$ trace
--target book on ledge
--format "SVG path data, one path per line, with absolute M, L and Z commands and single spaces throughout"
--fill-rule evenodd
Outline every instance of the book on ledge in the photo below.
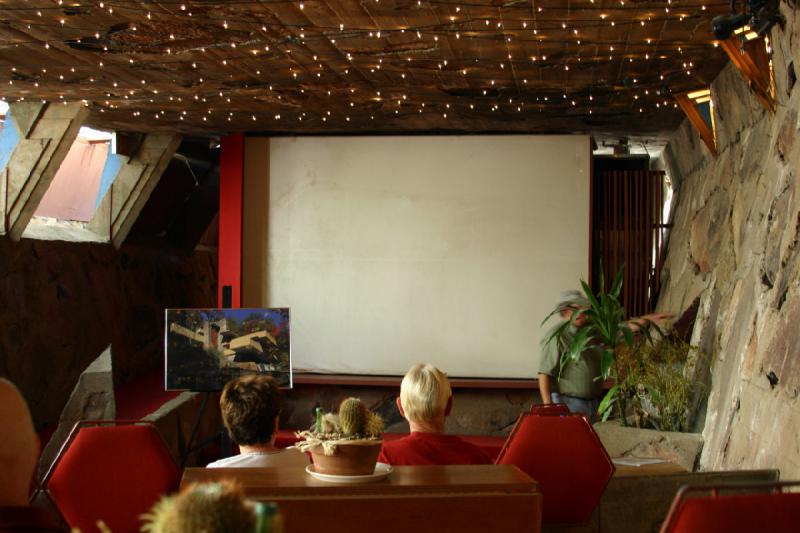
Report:
M 615 465 L 622 466 L 627 466 L 640 467 L 646 465 L 659 464 L 663 463 L 667 463 L 668 461 L 658 458 L 648 458 L 626 457 L 620 457 L 618 458 L 613 458 L 612 460 Z

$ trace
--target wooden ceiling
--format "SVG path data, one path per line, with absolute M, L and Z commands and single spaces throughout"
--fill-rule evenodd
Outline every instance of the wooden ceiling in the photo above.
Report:
M 0 0 L 0 95 L 6 99 L 82 100 L 91 107 L 91 126 L 134 131 L 170 130 L 202 135 L 246 131 L 270 133 L 588 132 L 601 135 L 660 134 L 673 130 L 683 118 L 669 94 L 700 87 L 711 83 L 728 59 L 714 44 L 709 21 L 730 9 L 729 1 L 673 0 L 310 0 L 152 1 L 102 0 Z

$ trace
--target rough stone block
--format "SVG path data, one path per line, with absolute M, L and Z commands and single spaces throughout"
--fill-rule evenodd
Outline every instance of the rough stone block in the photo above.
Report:
M 656 458 L 663 459 L 677 464 L 689 471 L 693 471 L 698 460 L 703 446 L 703 439 L 701 435 L 696 433 L 664 432 L 648 429 L 643 429 L 632 427 L 624 427 L 617 421 L 594 423 L 594 428 L 607 451 L 612 458 L 623 457 Z
M 215 460 L 218 456 L 206 457 L 209 449 L 201 449 L 194 453 L 187 453 L 187 447 L 210 441 L 223 430 L 223 426 L 218 405 L 218 397 L 212 394 L 203 410 L 203 393 L 196 393 L 187 391 L 167 402 L 154 412 L 142 419 L 153 422 L 159 431 L 176 463 L 180 465 L 185 456 L 185 466 L 193 466 L 204 465 L 210 458 Z M 189 441 L 192 431 L 196 427 L 196 432 L 191 443 Z
M 796 476 L 800 469 L 800 448 L 796 437 L 800 414 L 800 358 L 796 357 L 800 340 L 796 326 L 800 316 L 800 289 L 800 198 L 796 193 L 800 179 L 800 144 L 797 139 L 800 93 L 797 85 L 788 93 L 788 64 L 800 74 L 800 11 L 791 7 L 792 2 L 780 3 L 787 22 L 772 29 L 778 107 L 774 115 L 767 112 L 732 65 L 725 68 L 712 85 L 717 113 L 717 132 L 721 157 L 701 165 L 683 126 L 675 133 L 666 150 L 671 171 L 679 173 L 682 181 L 665 265 L 671 274 L 660 295 L 659 309 L 679 301 L 711 279 L 705 306 L 715 311 L 699 315 L 693 342 L 711 353 L 712 375 L 703 432 L 705 441 L 700 462 L 702 468 L 771 467 Z M 706 196 L 705 192 L 726 189 L 728 198 Z M 773 388 L 766 376 L 772 370 L 778 379 Z M 697 273 L 686 265 L 698 264 Z
M 725 67 L 713 84 L 713 88 L 716 116 L 718 147 L 719 152 L 741 141 L 742 133 L 747 131 L 754 123 L 768 113 L 748 85 L 742 75 L 732 63 Z
M 0 309 L 0 367 L 5 375 L 19 387 L 28 402 L 38 430 L 56 425 L 63 409 L 80 375 L 109 344 L 113 344 L 114 373 L 117 384 L 123 385 L 162 367 L 164 342 L 163 311 L 165 307 L 213 307 L 217 300 L 215 280 L 216 257 L 206 252 L 197 252 L 186 256 L 184 252 L 130 245 L 120 253 L 108 245 L 28 240 L 16 242 L 0 237 L 0 292 L 4 299 Z
M 729 151 L 733 154 L 731 159 L 735 160 L 734 170 L 740 182 L 750 180 L 764 170 L 766 163 L 770 159 L 773 145 L 770 141 L 770 130 L 773 122 L 769 120 L 770 115 L 765 115 L 750 128 L 745 130 L 741 134 L 741 140 L 738 144 L 729 146 Z
M 781 311 L 781 316 L 774 317 L 773 321 L 766 326 L 767 330 L 764 336 L 771 339 L 764 353 L 762 364 L 765 372 L 774 371 L 780 380 L 776 386 L 782 388 L 787 387 L 791 389 L 800 387 L 800 359 L 796 353 L 800 344 L 800 330 L 797 326 L 800 315 L 800 298 L 794 297 L 787 300 Z
M 798 115 L 795 109 L 788 110 L 784 119 L 777 137 L 775 146 L 779 156 L 783 161 L 793 148 L 798 124 Z
M 706 204 L 697 215 L 692 224 L 690 242 L 693 260 L 700 272 L 710 272 L 715 266 L 722 247 L 727 244 L 728 232 L 728 216 L 730 208 L 730 201 L 727 191 L 719 188 L 711 196 Z
M 673 135 L 672 139 L 665 149 L 665 159 L 670 175 L 678 187 L 683 187 L 684 181 L 709 159 L 710 155 L 707 149 L 703 147 L 703 143 L 687 119 Z
M 115 418 L 115 407 L 112 368 L 111 345 L 82 372 L 75 386 L 69 399 L 63 409 L 55 432 L 43 450 L 40 459 L 40 470 L 44 473 L 55 458 L 59 450 L 67 438 L 75 423 L 81 420 L 111 420 Z

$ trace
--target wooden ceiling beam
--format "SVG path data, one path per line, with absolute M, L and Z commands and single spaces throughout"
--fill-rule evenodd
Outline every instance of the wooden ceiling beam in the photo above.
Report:
M 8 22 L 0 27 L 0 58 L 14 59 L 25 45 L 34 53 L 25 54 L 16 72 L 0 71 L 0 96 L 51 101 L 75 97 L 94 105 L 88 121 L 97 126 L 216 135 L 240 131 L 303 133 L 531 131 L 668 131 L 681 121 L 678 111 L 662 109 L 661 85 L 677 93 L 714 77 L 725 63 L 724 54 L 711 48 L 710 18 L 728 8 L 711 2 L 703 12 L 700 0 L 684 0 L 665 13 L 660 2 L 571 2 L 552 0 L 500 5 L 490 0 L 466 4 L 417 2 L 413 0 L 312 0 L 285 2 L 237 2 L 225 3 L 127 0 L 67 7 L 48 0 L 30 0 L 24 10 L 8 7 L 0 12 Z M 688 77 L 681 63 L 695 63 Z
M 94 68 L 101 69 L 103 73 L 110 75 L 115 79 L 132 83 L 136 83 L 138 80 L 126 70 L 120 69 L 112 65 L 107 65 L 102 56 L 94 53 L 79 53 L 74 50 L 68 45 L 52 39 L 46 32 L 14 23 L 8 20 L 6 30 L 10 34 L 16 34 L 28 40 L 36 40 L 40 42 L 49 44 L 49 49 L 53 49 L 56 57 L 51 59 L 58 59 L 72 61 Z M 3 16 L 3 11 L 0 9 L 0 16 Z M 102 62 L 103 66 L 99 67 Z
M 773 114 L 775 110 L 774 89 L 770 64 L 770 59 L 766 52 L 766 47 L 763 37 L 743 42 L 740 37 L 735 36 L 720 42 L 720 45 L 733 63 L 743 76 L 765 108 Z

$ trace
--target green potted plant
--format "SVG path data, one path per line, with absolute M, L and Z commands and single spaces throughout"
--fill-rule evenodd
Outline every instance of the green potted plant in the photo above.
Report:
M 383 442 L 382 438 L 384 423 L 379 415 L 370 411 L 359 398 L 347 398 L 341 402 L 337 414 L 329 413 L 323 415 L 318 408 L 314 429 L 297 433 L 302 439 L 297 445 L 301 451 L 311 453 L 315 471 L 320 474 L 348 476 L 370 475 L 374 472 L 378 456 Z
M 681 339 L 679 335 L 673 331 L 664 336 L 655 338 L 650 342 L 637 343 L 632 349 L 623 349 L 617 356 L 619 365 L 624 373 L 619 383 L 624 396 L 630 398 L 630 407 L 637 427 L 674 432 L 685 432 L 689 430 L 688 426 L 690 406 L 693 395 L 704 392 L 702 384 L 687 375 L 686 367 L 702 355 L 698 348 Z
M 598 286 L 601 288 L 595 293 L 585 281 L 581 280 L 582 291 L 586 299 L 586 305 L 574 309 L 569 319 L 555 327 L 543 340 L 544 344 L 556 343 L 560 345 L 559 373 L 567 364 L 577 362 L 585 350 L 592 348 L 597 351 L 600 358 L 600 375 L 596 379 L 611 380 L 612 386 L 600 402 L 598 411 L 604 421 L 610 416 L 616 405 L 623 424 L 627 425 L 625 414 L 627 405 L 626 390 L 620 386 L 620 379 L 623 374 L 617 360 L 617 353 L 623 348 L 634 349 L 635 343 L 651 339 L 650 329 L 659 327 L 646 316 L 629 321 L 625 320 L 625 311 L 619 300 L 623 278 L 623 268 L 617 272 L 608 292 L 604 290 L 604 279 L 601 267 Z M 561 312 L 561 308 L 555 308 L 544 320 L 543 325 L 553 316 Z

